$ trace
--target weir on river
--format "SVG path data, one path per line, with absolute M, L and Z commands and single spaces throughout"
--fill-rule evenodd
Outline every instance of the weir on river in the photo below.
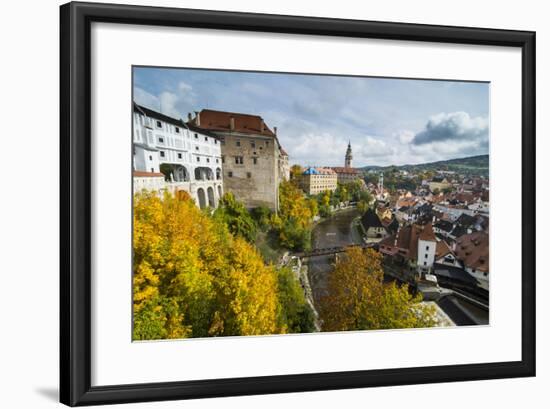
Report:
M 356 244 L 362 245 L 361 238 L 353 231 L 352 224 L 353 220 L 359 217 L 359 211 L 354 208 L 345 211 L 337 212 L 331 217 L 318 223 L 313 230 L 312 235 L 312 250 L 321 249 L 343 247 Z M 315 304 L 318 304 L 320 297 L 326 294 L 326 289 L 328 277 L 333 268 L 334 259 L 333 255 L 323 255 L 310 258 L 308 262 L 308 274 Z

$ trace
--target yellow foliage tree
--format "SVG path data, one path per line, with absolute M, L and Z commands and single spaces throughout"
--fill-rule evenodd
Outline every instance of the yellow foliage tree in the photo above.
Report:
M 133 281 L 134 339 L 152 339 L 233 335 L 244 335 L 277 333 L 283 330 L 277 323 L 278 306 L 277 291 L 277 271 L 271 266 L 265 266 L 261 257 L 253 247 L 243 239 L 232 235 L 225 224 L 212 218 L 197 208 L 190 198 L 181 196 L 177 199 L 166 193 L 162 199 L 151 193 L 144 192 L 134 196 Z
M 330 331 L 407 328 L 430 327 L 436 325 L 435 314 L 433 308 L 421 304 L 421 294 L 415 297 L 410 294 L 406 285 L 399 287 L 395 283 L 385 284 L 383 280 L 383 272 L 381 264 L 381 254 L 372 249 L 363 250 L 359 247 L 351 247 L 337 263 L 329 278 L 327 296 L 322 299 L 320 311 L 323 331 Z

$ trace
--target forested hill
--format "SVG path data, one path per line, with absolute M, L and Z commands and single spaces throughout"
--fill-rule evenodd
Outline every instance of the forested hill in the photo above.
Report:
M 488 175 L 489 171 L 489 155 L 480 155 L 476 156 L 427 163 L 411 165 L 404 165 L 396 166 L 392 165 L 388 166 L 366 166 L 360 169 L 365 171 L 369 171 L 373 170 L 384 171 L 388 170 L 392 168 L 400 170 L 411 171 L 416 172 L 421 171 L 436 170 L 453 171 L 461 173 L 471 174 Z

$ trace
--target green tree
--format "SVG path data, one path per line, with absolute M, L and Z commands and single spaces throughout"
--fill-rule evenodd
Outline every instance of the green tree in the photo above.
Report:
M 224 222 L 228 226 L 231 233 L 243 237 L 248 241 L 253 243 L 256 233 L 256 224 L 242 202 L 237 201 L 232 193 L 226 193 L 221 199 L 217 208 L 214 213 L 214 217 Z
M 284 267 L 278 270 L 278 281 L 280 309 L 280 326 L 286 328 L 287 332 L 294 333 L 306 333 L 315 331 L 313 311 L 305 299 L 304 292 L 298 280 L 294 275 L 290 268 Z
M 274 267 L 265 265 L 262 258 L 255 248 L 239 235 L 233 235 L 224 221 L 200 211 L 190 198 L 177 199 L 166 193 L 162 199 L 152 193 L 143 192 L 134 196 L 133 279 L 133 293 L 134 339 L 151 339 L 237 335 L 252 335 L 282 333 L 286 330 L 279 326 L 278 276 Z

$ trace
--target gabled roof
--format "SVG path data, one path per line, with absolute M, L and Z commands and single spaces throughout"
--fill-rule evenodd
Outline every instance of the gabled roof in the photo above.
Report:
M 486 272 L 489 272 L 489 235 L 484 232 L 475 232 L 473 233 L 464 235 L 457 239 L 456 249 L 455 252 L 458 258 L 462 260 L 465 266 L 474 269 Z
M 362 216 L 361 221 L 362 224 L 365 230 L 367 230 L 372 227 L 384 227 L 381 222 L 377 214 L 370 208 L 369 208 L 366 213 Z
M 319 174 L 319 173 L 315 168 L 311 167 L 309 167 L 301 174 L 306 175 L 310 175 Z
M 133 105 L 133 111 L 139 113 L 144 114 L 149 117 L 165 122 L 172 124 L 176 126 L 185 127 L 183 120 L 174 118 L 153 110 L 138 104 L 134 102 Z
M 429 223 L 425 225 L 420 234 L 419 237 L 420 240 L 428 241 L 432 241 L 436 242 L 437 241 L 431 223 Z
M 192 121 L 194 126 L 212 131 L 234 132 L 267 136 L 276 137 L 275 133 L 267 126 L 261 116 L 255 115 L 231 112 L 204 109 L 199 113 L 200 119 L 198 124 L 196 118 Z M 232 128 L 232 119 L 234 127 Z
M 357 169 L 349 167 L 331 167 L 331 169 L 335 171 L 338 174 L 342 174 L 357 175 L 360 173 Z

